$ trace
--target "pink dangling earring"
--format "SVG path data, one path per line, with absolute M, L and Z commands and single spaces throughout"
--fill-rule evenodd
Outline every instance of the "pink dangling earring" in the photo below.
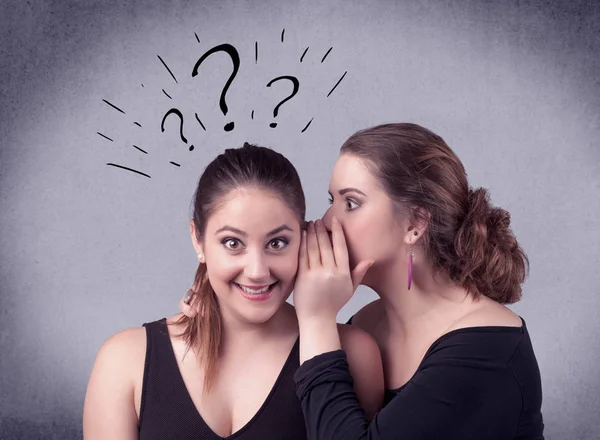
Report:
M 409 255 L 408 272 L 408 290 L 410 290 L 411 289 L 412 281 L 413 259 L 414 254 L 413 250 L 412 243 L 410 243 L 409 246 L 409 250 L 408 257 Z M 414 235 L 417 236 L 419 232 L 415 231 L 414 230 Z
M 412 278 L 413 255 L 412 245 L 412 243 L 409 247 L 409 251 L 408 276 L 408 290 L 411 290 Z

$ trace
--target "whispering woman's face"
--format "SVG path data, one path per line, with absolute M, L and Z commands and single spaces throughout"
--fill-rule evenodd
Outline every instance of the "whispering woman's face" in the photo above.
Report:
M 351 267 L 364 260 L 375 260 L 375 264 L 390 262 L 403 257 L 405 230 L 394 203 L 386 193 L 368 168 L 363 160 L 350 154 L 342 154 L 336 162 L 329 185 L 330 205 L 323 218 L 326 227 L 330 230 L 333 215 L 338 218 L 343 228 L 349 253 Z

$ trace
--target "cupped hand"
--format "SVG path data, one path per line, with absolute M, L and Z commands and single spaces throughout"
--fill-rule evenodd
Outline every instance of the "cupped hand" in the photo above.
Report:
M 179 302 L 179 306 L 181 313 L 189 318 L 191 318 L 195 317 L 198 313 L 198 312 L 197 308 L 193 308 L 190 304 L 185 302 L 182 297 Z
M 303 234 L 299 254 L 299 265 L 294 290 L 294 304 L 299 319 L 314 317 L 321 317 L 336 318 L 339 311 L 350 299 L 373 261 L 360 261 L 354 269 L 350 271 L 348 251 L 342 226 L 334 216 L 331 227 L 332 237 L 330 242 L 326 228 L 321 220 L 309 223 L 307 229 Z

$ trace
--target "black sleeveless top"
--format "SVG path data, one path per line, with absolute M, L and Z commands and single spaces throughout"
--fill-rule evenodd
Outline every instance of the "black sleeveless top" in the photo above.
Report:
M 180 372 L 170 339 L 165 318 L 146 324 L 147 344 L 142 389 L 139 427 L 139 440 L 223 440 L 204 421 L 195 406 L 188 392 Z M 278 440 L 307 440 L 306 431 L 300 403 L 296 395 L 293 375 L 299 366 L 299 338 L 292 349 L 272 389 L 262 406 L 250 421 L 242 428 L 224 439 L 233 440 L 267 439 Z

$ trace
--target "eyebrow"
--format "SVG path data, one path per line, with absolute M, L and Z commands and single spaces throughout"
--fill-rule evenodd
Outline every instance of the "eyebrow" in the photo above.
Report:
M 366 197 L 366 194 L 363 192 L 355 188 L 349 187 L 350 188 L 345 188 L 338 191 L 339 195 L 343 195 L 349 192 L 355 192 L 362 195 Z M 328 193 L 331 195 L 331 192 Z
M 228 231 L 241 235 L 248 238 L 248 234 L 240 229 L 229 226 L 228 227 L 227 225 L 223 227 L 214 232 L 219 233 L 224 231 Z M 282 225 L 265 234 L 268 236 L 271 236 L 283 231 L 288 231 L 293 232 L 293 229 L 286 225 Z

